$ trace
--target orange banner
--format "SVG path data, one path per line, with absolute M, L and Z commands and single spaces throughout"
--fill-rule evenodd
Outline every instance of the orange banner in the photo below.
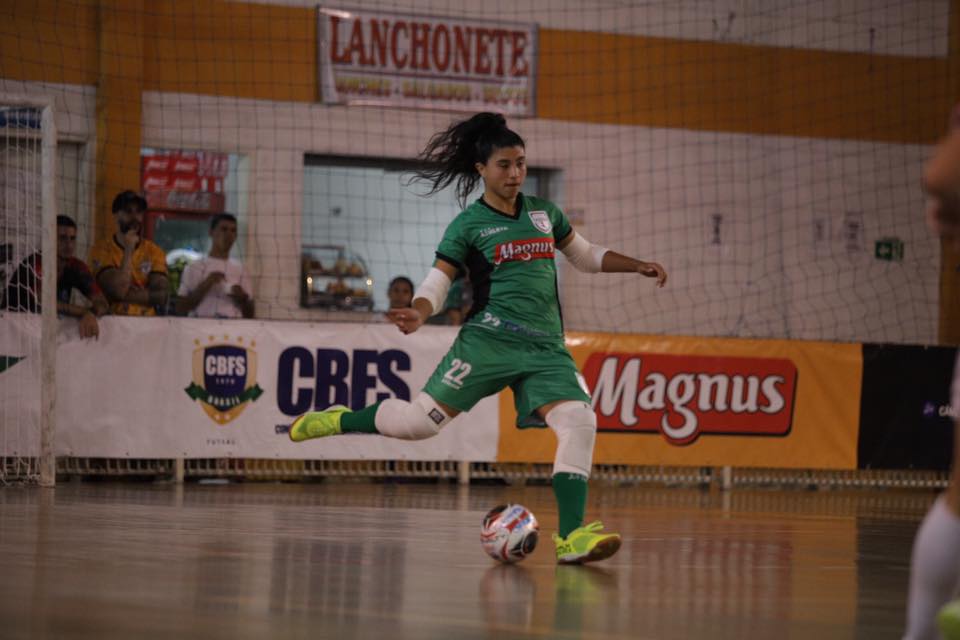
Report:
M 591 391 L 599 428 L 593 463 L 604 464 L 719 466 L 835 469 L 856 469 L 862 371 L 861 344 L 767 340 L 754 340 L 569 333 L 566 342 Z M 550 429 L 516 429 L 512 393 L 507 389 L 500 396 L 500 430 L 498 462 L 553 462 L 556 440 Z

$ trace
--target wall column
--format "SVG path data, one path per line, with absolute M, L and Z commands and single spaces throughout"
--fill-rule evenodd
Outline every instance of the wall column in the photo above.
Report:
M 126 188 L 139 191 L 142 120 L 142 95 L 144 88 L 143 42 L 144 38 L 144 0 L 100 0 L 98 8 L 97 36 L 98 54 L 96 113 L 96 209 L 91 217 L 94 225 L 94 238 L 98 239 L 112 235 L 114 227 L 110 206 L 115 195 Z

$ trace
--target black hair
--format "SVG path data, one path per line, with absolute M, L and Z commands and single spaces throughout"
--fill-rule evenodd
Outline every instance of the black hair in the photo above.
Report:
M 213 231 L 222 220 L 230 221 L 236 224 L 238 219 L 233 214 L 227 213 L 218 213 L 211 218 L 210 225 L 210 231 Z
M 112 212 L 116 213 L 130 209 L 132 207 L 141 212 L 147 211 L 147 203 L 144 197 L 133 191 L 127 190 L 118 194 L 114 199 L 112 205 Z
M 412 291 L 414 290 L 414 285 L 411 279 L 405 276 L 395 276 L 390 282 L 388 286 L 388 290 L 392 288 L 396 282 L 403 282 L 407 283 Z
M 56 226 L 59 227 L 69 227 L 77 230 L 77 224 L 73 219 L 68 216 L 64 215 L 57 215 Z
M 445 130 L 435 134 L 417 158 L 424 165 L 416 171 L 413 179 L 429 183 L 431 187 L 425 195 L 431 195 L 445 188 L 456 181 L 456 193 L 459 204 L 465 208 L 467 198 L 481 179 L 474 165 L 479 162 L 485 164 L 494 151 L 501 148 L 520 146 L 525 147 L 524 139 L 507 127 L 505 118 L 500 114 L 489 112 L 480 112 L 466 120 L 453 123 Z

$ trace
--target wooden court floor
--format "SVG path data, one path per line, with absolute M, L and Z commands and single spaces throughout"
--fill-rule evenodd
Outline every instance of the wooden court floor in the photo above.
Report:
M 506 501 L 520 502 L 535 511 L 546 534 L 555 529 L 556 514 L 550 487 L 458 486 L 446 484 L 378 484 L 358 481 L 287 484 L 168 485 L 109 482 L 67 482 L 54 489 L 0 487 L 0 638 L 383 638 L 387 639 L 530 638 L 814 638 L 898 638 L 902 630 L 910 548 L 915 529 L 933 497 L 933 493 L 742 490 L 727 493 L 695 489 L 592 486 L 589 514 L 624 534 L 625 545 L 613 559 L 585 567 L 556 567 L 547 534 L 532 557 L 517 566 L 497 565 L 479 547 L 479 522 L 488 508 Z

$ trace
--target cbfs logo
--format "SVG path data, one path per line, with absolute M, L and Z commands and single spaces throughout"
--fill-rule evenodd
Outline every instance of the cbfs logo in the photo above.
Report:
M 588 358 L 583 372 L 592 392 L 593 405 L 598 417 L 598 431 L 605 432 L 660 433 L 673 445 L 690 445 L 702 435 L 787 436 L 791 430 L 798 371 L 793 362 L 787 359 L 653 354 L 594 353 Z
M 251 341 L 249 347 L 243 345 L 243 338 L 237 338 L 232 345 L 228 336 L 224 336 L 224 342 L 215 342 L 214 336 L 209 336 L 207 346 L 202 345 L 200 340 L 193 340 L 196 347 L 193 352 L 192 364 L 193 380 L 185 391 L 190 398 L 198 402 L 210 418 L 220 425 L 226 424 L 240 415 L 249 403 L 256 401 L 263 391 L 256 382 L 257 356 L 253 349 L 255 342 Z

